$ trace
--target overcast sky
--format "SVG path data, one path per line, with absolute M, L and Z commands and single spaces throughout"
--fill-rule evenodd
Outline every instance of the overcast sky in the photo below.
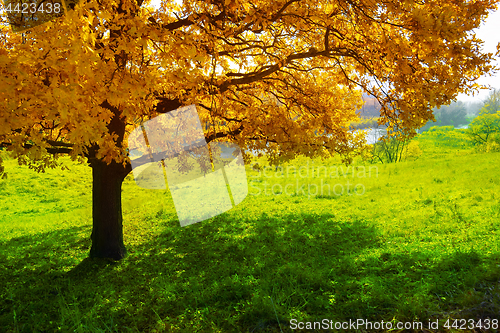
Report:
M 476 32 L 477 37 L 484 41 L 483 50 L 486 52 L 496 53 L 496 46 L 500 41 L 500 9 L 494 12 L 491 12 L 486 20 Z M 480 78 L 476 83 L 487 85 L 500 89 L 500 73 L 498 73 L 494 76 Z M 488 96 L 489 92 L 488 90 L 482 90 L 473 97 L 462 94 L 458 96 L 458 99 L 464 101 L 482 101 Z M 500 68 L 500 62 L 497 56 L 495 64 Z

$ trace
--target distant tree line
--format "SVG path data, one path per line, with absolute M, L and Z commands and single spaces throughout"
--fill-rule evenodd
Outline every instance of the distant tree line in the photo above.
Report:
M 457 101 L 453 102 L 449 105 L 440 107 L 433 110 L 436 121 L 429 121 L 425 126 L 421 128 L 421 131 L 425 131 L 434 126 L 451 126 L 458 127 L 470 124 L 478 117 L 485 114 L 494 114 L 498 111 L 500 111 L 500 90 L 496 89 L 490 93 L 488 98 L 482 102 L 473 102 L 465 103 L 461 101 Z
M 491 152 L 500 152 L 500 90 L 493 90 L 487 99 L 482 102 L 475 102 L 466 104 L 460 101 L 455 101 L 449 105 L 433 109 L 435 121 L 430 121 L 419 131 L 427 131 L 426 135 L 444 144 L 448 147 L 461 147 L 468 145 L 476 146 L 480 151 Z M 417 159 L 422 153 L 417 142 L 403 135 L 397 135 L 392 137 L 385 137 L 374 144 L 365 153 L 364 158 L 372 163 L 376 162 L 387 163 L 399 162 L 408 159 Z M 361 120 L 356 123 L 352 123 L 351 127 L 356 129 L 377 128 L 377 118 L 374 113 L 376 109 L 374 101 L 366 102 L 367 108 L 361 110 Z M 468 129 L 454 129 L 468 124 Z
M 425 131 L 434 126 L 452 126 L 457 127 L 465 125 L 469 123 L 470 121 L 467 116 L 467 111 L 466 106 L 462 101 L 457 101 L 446 106 L 442 106 L 439 108 L 434 108 L 433 110 L 435 121 L 430 121 L 420 130 Z
M 366 94 L 363 94 L 362 97 L 363 101 L 365 102 L 363 106 L 359 111 L 358 113 L 360 117 L 365 119 L 370 118 L 376 118 L 380 117 L 380 114 L 381 106 L 377 99 Z

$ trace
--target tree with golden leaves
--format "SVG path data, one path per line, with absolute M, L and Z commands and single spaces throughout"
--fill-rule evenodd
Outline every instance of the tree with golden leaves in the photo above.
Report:
M 195 104 L 205 128 L 206 141 L 231 141 L 246 149 L 265 150 L 272 162 L 284 161 L 300 154 L 312 157 L 339 154 L 347 161 L 363 147 L 363 138 L 349 131 L 349 123 L 357 119 L 356 112 L 361 106 L 361 93 L 377 98 L 382 107 L 380 123 L 388 126 L 389 132 L 411 135 L 431 118 L 433 107 L 449 103 L 460 93 L 472 91 L 477 88 L 473 81 L 493 68 L 490 63 L 493 55 L 480 52 L 481 41 L 472 32 L 497 5 L 495 0 L 440 1 L 316 0 L 253 0 L 163 1 L 157 11 L 145 0 L 81 0 L 73 9 L 47 23 L 14 34 L 4 18 L 0 38 L 0 144 L 22 162 L 40 171 L 57 165 L 57 159 L 64 154 L 89 164 L 93 173 L 93 224 L 91 257 L 123 258 L 126 253 L 122 235 L 121 183 L 132 168 L 127 150 L 127 135 L 143 121 L 183 106 Z

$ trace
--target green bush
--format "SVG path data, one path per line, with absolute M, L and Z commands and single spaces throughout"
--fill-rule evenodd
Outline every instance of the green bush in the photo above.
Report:
M 5 163 L 3 163 L 6 156 L 7 155 L 0 150 L 0 179 L 6 179 L 7 177 L 7 175 L 5 171 L 4 164 Z
M 420 148 L 418 141 L 412 140 L 407 146 L 405 155 L 406 159 L 415 160 L 419 158 L 423 153 L 421 149 Z
M 468 133 L 467 131 L 470 141 L 475 145 L 482 145 L 487 144 L 491 141 L 500 142 L 500 111 L 493 114 L 482 112 L 479 116 L 475 118 L 469 126 Z
M 491 141 L 486 144 L 486 152 L 500 152 L 500 144 L 495 141 Z
M 368 161 L 372 163 L 377 162 L 387 163 L 400 162 L 406 160 L 417 160 L 423 153 L 418 142 L 413 140 L 393 137 L 384 141 L 380 141 L 371 146 L 371 150 L 366 151 L 362 153 L 362 158 L 364 161 Z

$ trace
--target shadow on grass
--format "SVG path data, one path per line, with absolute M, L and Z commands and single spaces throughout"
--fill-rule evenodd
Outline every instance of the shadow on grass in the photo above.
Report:
M 56 330 L 90 332 L 263 332 L 290 331 L 290 320 L 319 321 L 325 318 L 338 321 L 360 318 L 375 321 L 427 319 L 461 314 L 471 317 L 488 316 L 498 309 L 498 299 L 492 286 L 500 276 L 496 265 L 484 266 L 486 258 L 474 252 L 457 253 L 435 260 L 433 252 L 391 253 L 386 251 L 377 230 L 365 221 L 337 220 L 333 214 L 296 213 L 276 217 L 265 215 L 253 220 L 235 220 L 231 214 L 223 214 L 213 219 L 184 228 L 165 228 L 158 237 L 131 248 L 129 257 L 118 263 L 85 258 L 91 241 L 75 236 L 82 228 L 73 228 L 14 239 L 0 244 L 0 281 L 3 287 L 0 302 L 0 332 L 51 332 Z M 472 291 L 481 284 L 489 292 Z M 488 306 L 481 306 L 490 292 Z
M 184 316 L 187 309 L 191 309 L 191 325 L 201 319 L 211 321 L 214 328 L 222 328 L 228 331 L 251 331 L 289 323 L 290 314 L 283 311 L 284 305 L 307 311 L 326 306 L 322 291 L 330 289 L 330 281 L 334 273 L 332 263 L 347 267 L 349 262 L 367 247 L 377 246 L 377 237 L 373 228 L 360 222 L 337 222 L 332 214 L 317 215 L 298 213 L 277 218 L 264 215 L 255 221 L 233 221 L 230 216 L 219 216 L 210 223 L 200 223 L 184 229 L 169 229 L 155 240 L 154 250 L 150 255 L 170 278 L 159 281 L 156 285 L 158 289 L 169 288 L 168 293 L 175 299 L 175 303 L 164 299 L 157 313 L 160 318 L 172 318 Z M 219 313 L 219 318 L 209 318 L 211 313 Z M 180 232 L 182 237 L 175 236 Z M 200 309 L 202 314 L 196 314 Z
M 222 215 L 209 222 L 196 224 L 187 228 L 166 229 L 152 244 L 147 244 L 138 251 L 143 253 L 133 268 L 140 272 L 156 272 L 149 282 L 150 296 L 156 300 L 136 314 L 136 318 L 156 318 L 156 324 L 144 323 L 140 326 L 152 329 L 189 331 L 195 327 L 200 331 L 290 331 L 290 319 L 313 321 L 327 318 L 338 321 L 361 318 L 369 320 L 423 320 L 449 315 L 458 305 L 457 300 L 476 285 L 483 275 L 500 276 L 499 271 L 487 273 L 481 265 L 485 259 L 473 251 L 465 253 L 457 252 L 436 260 L 432 252 L 390 253 L 380 251 L 385 247 L 377 230 L 367 223 L 360 221 L 337 221 L 333 214 L 312 214 L 298 213 L 278 217 L 264 215 L 255 220 L 234 221 L 230 215 Z
M 0 331 L 27 332 L 38 331 L 35 322 L 42 323 L 46 321 L 48 323 L 57 317 L 52 306 L 59 293 L 58 289 L 61 281 L 64 277 L 66 271 L 80 261 L 82 257 L 76 257 L 76 252 L 85 252 L 90 244 L 89 239 L 81 239 L 78 234 L 88 227 L 73 227 L 65 229 L 61 229 L 44 233 L 13 238 L 7 241 L 0 242 L 0 283 L 2 287 L 0 297 Z

